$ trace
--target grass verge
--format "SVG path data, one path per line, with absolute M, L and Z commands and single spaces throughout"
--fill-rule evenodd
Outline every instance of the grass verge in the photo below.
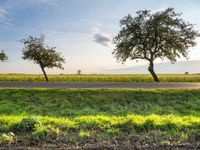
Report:
M 142 145 L 162 145 L 167 144 L 174 145 L 185 144 L 190 145 L 194 147 L 199 147 L 199 140 L 200 136 L 199 132 L 200 124 L 200 118 L 198 117 L 187 116 L 183 117 L 169 115 L 165 116 L 154 115 L 144 116 L 138 115 L 118 116 L 114 116 L 110 117 L 97 115 L 98 116 L 82 116 L 71 118 L 63 118 L 39 116 L 35 117 L 15 116 L 1 116 L 0 119 L 1 124 L 0 129 L 1 134 L 0 139 L 1 145 L 5 146 L 9 144 L 15 146 L 36 146 L 50 148 L 60 147 L 67 146 L 76 148 L 81 147 L 87 147 L 87 143 L 98 142 L 108 140 L 115 138 L 115 142 L 118 142 L 118 146 L 124 139 L 126 147 L 133 146 L 142 147 Z M 127 140 L 127 137 L 131 137 L 131 139 Z M 133 144 L 133 139 L 135 140 Z
M 86 115 L 127 115 L 131 114 L 148 115 L 154 114 L 161 115 L 167 115 L 171 114 L 180 116 L 191 115 L 200 117 L 200 90 L 174 89 L 145 89 L 147 90 L 139 89 L 0 89 L 0 114 L 7 115 L 33 115 L 56 116 L 61 117 L 65 116 L 72 117 Z
M 141 149 L 143 145 L 150 146 L 170 146 L 182 145 L 192 148 L 199 148 L 200 142 L 200 90 L 192 90 L 182 89 L 176 90 L 170 89 L 152 89 L 148 90 L 136 89 L 0 89 L 0 147 L 24 146 L 27 147 L 32 146 L 50 148 L 64 147 L 77 148 L 94 148 L 98 145 L 114 147 L 126 149 L 134 146 Z

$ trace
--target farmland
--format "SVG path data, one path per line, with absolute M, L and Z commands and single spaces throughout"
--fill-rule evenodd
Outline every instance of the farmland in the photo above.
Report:
M 174 145 L 185 145 L 196 149 L 199 145 L 200 109 L 200 90 L 176 89 L 150 89 L 146 90 L 142 89 L 0 89 L 0 138 L 1 146 L 5 147 L 10 146 L 28 146 L 52 148 L 59 147 L 83 148 L 92 146 L 93 148 L 97 145 L 117 146 L 126 146 L 126 148 L 133 145 L 140 148 L 145 145 L 156 145 L 161 146 Z
M 194 1 L 135 1 L 131 0 L 121 1 L 103 1 L 93 0 L 89 1 L 45 0 L 32 0 L 28 2 L 24 0 L 0 0 L 0 7 L 0 105 L 0 150 L 26 150 L 45 149 L 60 150 L 166 150 L 200 150 L 200 54 L 198 50 L 200 42 L 200 22 L 198 18 L 200 2 Z
M 90 74 L 92 75 L 86 74 L 81 75 L 69 74 L 62 74 L 58 75 L 49 75 L 49 78 L 50 82 L 153 82 L 151 75 L 146 74 L 137 74 L 131 75 L 132 74 L 122 75 L 113 74 L 115 75 L 97 74 Z M 44 76 L 41 74 L 36 75 L 30 74 L 0 74 L 0 82 L 6 81 L 10 82 L 14 81 L 17 82 L 41 82 L 45 81 Z M 182 74 L 160 74 L 158 76 L 161 82 L 200 82 L 200 75 L 198 74 L 180 75 Z

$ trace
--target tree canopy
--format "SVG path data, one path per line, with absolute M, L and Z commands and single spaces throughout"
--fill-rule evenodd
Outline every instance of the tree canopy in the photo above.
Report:
M 4 51 L 0 52 L 0 61 L 2 62 L 8 59 L 7 55 L 4 53 Z
M 39 38 L 31 36 L 30 36 L 27 38 L 20 41 L 24 44 L 24 47 L 22 51 L 23 53 L 23 57 L 21 58 L 26 59 L 32 61 L 37 64 L 39 64 L 45 76 L 46 81 L 48 81 L 48 79 L 46 73 L 44 69 L 47 68 L 53 68 L 55 67 L 59 69 L 64 69 L 62 65 L 64 62 L 65 64 L 65 59 L 59 55 L 61 54 L 57 52 L 55 47 L 51 47 L 47 46 L 46 45 L 44 41 L 45 37 L 44 35 L 41 35 Z
M 172 63 L 176 62 L 177 58 L 183 57 L 188 58 L 188 52 L 189 52 L 188 48 L 196 45 L 195 38 L 199 36 L 198 32 L 194 30 L 194 25 L 187 22 L 180 18 L 181 13 L 176 13 L 173 8 L 167 8 L 167 9 L 153 13 L 148 10 L 143 10 L 136 12 L 136 16 L 132 17 L 130 14 L 126 16 L 120 21 L 120 25 L 121 29 L 118 34 L 114 39 L 114 43 L 116 44 L 113 54 L 117 59 L 118 61 L 122 62 L 126 62 L 127 59 L 134 60 L 140 59 L 149 61 L 149 67 L 148 69 L 155 81 L 160 82 L 154 70 L 154 60 L 159 59 L 157 58 L 164 59 L 169 59 Z

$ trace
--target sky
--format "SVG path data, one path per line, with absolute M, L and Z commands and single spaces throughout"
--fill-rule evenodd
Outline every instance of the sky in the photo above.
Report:
M 21 58 L 23 46 L 20 40 L 25 38 L 30 35 L 35 36 L 40 36 L 40 34 L 45 34 L 46 44 L 52 47 L 57 47 L 57 51 L 61 52 L 65 59 L 64 70 L 48 69 L 47 72 L 52 74 L 67 73 L 75 73 L 80 69 L 84 73 L 115 73 L 118 69 L 117 73 L 140 73 L 143 69 L 142 73 L 148 73 L 144 66 L 147 67 L 147 62 L 141 61 L 128 61 L 124 64 L 118 63 L 112 54 L 114 47 L 112 40 L 114 36 L 116 36 L 120 29 L 119 22 L 122 18 L 128 14 L 130 14 L 134 16 L 136 11 L 146 9 L 155 12 L 170 7 L 175 8 L 175 12 L 183 12 L 182 18 L 187 21 L 195 25 L 195 30 L 200 30 L 200 20 L 199 16 L 200 12 L 200 0 L 161 0 L 90 0 L 0 0 L 0 50 L 4 50 L 9 58 L 6 62 L 0 64 L 0 73 L 41 73 L 39 66 Z M 157 60 L 158 65 L 163 64 L 168 66 L 169 71 L 166 71 L 165 67 L 160 67 L 157 73 L 183 73 L 187 71 L 193 73 L 198 73 L 198 67 L 200 73 L 200 39 L 197 39 L 197 46 L 190 49 L 189 57 L 190 57 L 189 61 L 183 58 L 178 59 L 178 63 L 173 66 L 166 60 Z M 190 67 L 186 69 L 184 67 L 186 63 Z M 172 71 L 174 66 L 176 70 Z M 120 72 L 121 69 L 125 71 Z

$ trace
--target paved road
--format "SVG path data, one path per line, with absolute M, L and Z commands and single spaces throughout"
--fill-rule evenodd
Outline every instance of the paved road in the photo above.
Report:
M 122 82 L 116 83 L 89 83 L 65 82 L 55 82 L 57 83 L 51 82 L 11 82 L 0 82 L 0 88 L 147 88 L 145 89 L 152 88 L 181 88 L 196 89 L 200 89 L 200 83 L 126 83 Z

